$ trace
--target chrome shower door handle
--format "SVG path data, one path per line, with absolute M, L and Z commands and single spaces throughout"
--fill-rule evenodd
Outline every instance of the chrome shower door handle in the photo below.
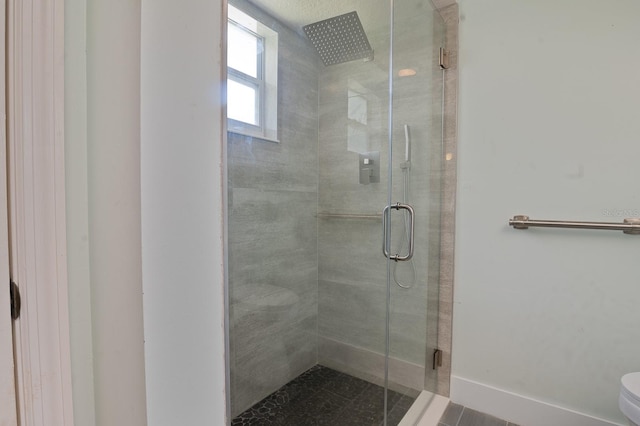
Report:
M 398 203 L 385 207 L 382 214 L 383 230 L 383 242 L 382 249 L 385 257 L 395 261 L 406 261 L 412 259 L 414 252 L 414 222 L 415 213 L 413 208 L 410 204 Z M 400 254 L 390 255 L 387 246 L 387 230 L 390 225 L 390 209 L 401 210 L 406 210 L 409 214 L 409 250 L 407 255 L 401 256 Z

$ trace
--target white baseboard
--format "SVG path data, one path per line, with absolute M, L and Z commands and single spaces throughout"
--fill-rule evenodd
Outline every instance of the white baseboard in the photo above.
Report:
M 451 401 L 469 408 L 474 409 L 523 426 L 623 426 L 622 424 L 613 422 L 540 401 L 514 393 L 456 376 L 451 376 Z

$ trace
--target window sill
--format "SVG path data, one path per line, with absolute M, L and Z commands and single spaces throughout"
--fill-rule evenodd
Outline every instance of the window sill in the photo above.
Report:
M 275 143 L 280 143 L 279 139 L 271 138 L 250 133 L 251 132 L 244 132 L 236 130 L 227 130 L 227 134 L 232 134 L 244 137 L 248 137 L 266 142 Z

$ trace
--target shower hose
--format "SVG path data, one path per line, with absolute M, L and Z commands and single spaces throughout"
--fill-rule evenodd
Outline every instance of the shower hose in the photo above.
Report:
M 397 274 L 398 262 L 393 262 L 393 277 L 396 284 L 403 289 L 409 289 L 414 286 L 416 279 L 416 271 L 413 259 L 409 259 L 406 263 L 410 269 L 410 275 L 408 281 L 402 281 Z M 406 162 L 402 167 L 403 177 L 403 203 L 406 204 L 409 202 L 410 192 L 410 163 Z M 409 241 L 411 232 L 410 228 L 408 212 L 404 212 L 403 216 L 404 232 L 402 232 L 399 247 L 400 252 Z

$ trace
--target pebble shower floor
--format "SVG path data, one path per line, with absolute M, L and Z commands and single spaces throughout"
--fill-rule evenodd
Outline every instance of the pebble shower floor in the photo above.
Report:
M 380 426 L 383 422 L 383 387 L 368 382 L 320 365 L 316 365 L 279 389 L 232 420 L 232 426 L 258 425 L 301 426 L 327 425 L 332 426 Z M 388 419 L 388 426 L 397 425 L 413 403 L 415 398 L 389 390 L 388 395 L 389 414 Z

